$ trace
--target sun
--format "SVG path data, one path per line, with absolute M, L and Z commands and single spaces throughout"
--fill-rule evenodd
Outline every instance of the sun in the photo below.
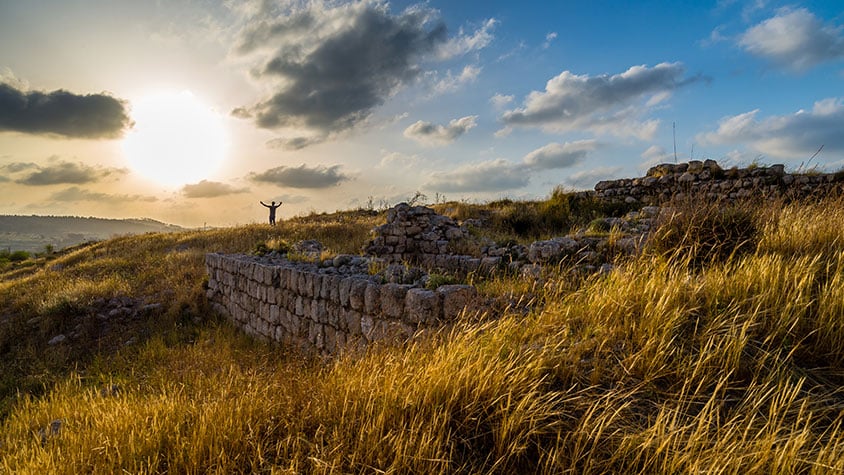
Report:
M 204 104 L 188 91 L 151 94 L 132 102 L 131 113 L 134 125 L 123 141 L 122 148 L 131 170 L 160 185 L 176 187 L 205 179 L 212 175 L 225 160 L 228 146 L 228 136 L 222 117 Z

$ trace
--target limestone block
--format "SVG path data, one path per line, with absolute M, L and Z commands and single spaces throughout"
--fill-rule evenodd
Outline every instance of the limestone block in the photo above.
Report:
M 329 353 L 335 353 L 337 349 L 336 335 L 336 331 L 332 327 L 328 326 L 323 326 L 324 334 L 324 349 Z
M 345 315 L 346 326 L 348 329 L 348 333 L 352 335 L 362 335 L 362 316 L 360 312 L 352 311 L 347 311 Z
M 368 282 L 365 288 L 364 295 L 364 312 L 371 315 L 377 315 L 381 313 L 381 286 L 372 282 Z
M 472 285 L 446 285 L 438 287 L 436 291 L 442 300 L 443 312 L 443 319 L 447 321 L 453 320 L 463 311 L 465 307 L 473 302 L 477 297 L 477 290 Z
M 372 340 L 371 336 L 372 336 L 375 325 L 375 321 L 371 316 L 367 315 L 361 315 L 360 322 L 360 332 L 367 340 L 371 342 Z
M 442 308 L 441 295 L 436 292 L 421 288 L 412 288 L 407 291 L 405 302 L 404 320 L 411 324 L 431 324 L 437 321 L 441 316 Z
M 380 286 L 381 295 L 380 296 L 382 312 L 385 316 L 398 319 L 402 317 L 404 312 L 406 293 L 412 286 L 392 283 Z
M 367 280 L 357 279 L 353 279 L 349 295 L 349 302 L 352 309 L 359 311 L 363 311 L 365 306 L 365 291 L 368 284 Z
M 350 307 L 350 292 L 353 281 L 353 279 L 349 277 L 341 280 L 340 284 L 338 288 L 339 296 L 339 304 L 344 307 Z

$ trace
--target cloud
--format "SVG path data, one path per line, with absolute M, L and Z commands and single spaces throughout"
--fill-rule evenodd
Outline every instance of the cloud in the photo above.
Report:
M 375 1 L 331 5 L 317 2 L 282 13 L 263 10 L 249 22 L 236 49 L 240 55 L 259 55 L 263 62 L 253 73 L 257 79 L 271 83 L 275 91 L 272 96 L 252 107 L 235 109 L 237 117 L 253 116 L 257 126 L 270 129 L 288 126 L 303 126 L 326 133 L 350 128 L 368 118 L 374 108 L 380 105 L 402 86 L 414 80 L 421 72 L 418 62 L 433 55 L 447 42 L 446 26 L 436 18 L 435 11 L 420 7 L 412 7 L 399 14 L 392 14 L 387 3 Z
M 325 135 L 320 135 L 318 136 L 306 137 L 302 136 L 290 138 L 279 137 L 279 138 L 272 139 L 266 142 L 267 147 L 275 149 L 292 150 L 299 150 L 307 147 L 313 145 L 325 142 L 329 138 Z
M 656 145 L 652 145 L 639 156 L 644 160 L 640 164 L 641 167 L 648 168 L 658 164 L 673 161 L 673 154 L 666 151 L 663 147 Z
M 321 166 L 308 167 L 304 164 L 298 167 L 292 167 L 282 166 L 270 169 L 258 174 L 253 173 L 248 177 L 253 181 L 294 188 L 326 188 L 338 185 L 344 181 L 350 180 L 350 177 L 340 172 L 340 165 L 334 165 L 330 167 Z
M 0 82 L 0 132 L 11 131 L 32 134 L 57 135 L 72 138 L 86 138 L 95 139 L 120 137 L 131 124 L 127 111 L 125 102 L 105 94 L 78 95 L 62 90 L 57 90 L 49 93 L 37 91 L 24 91 L 4 82 Z
M 656 120 L 641 120 L 642 115 L 676 89 L 699 80 L 701 77 L 683 78 L 684 68 L 680 63 L 661 63 L 651 68 L 644 66 L 633 66 L 621 74 L 592 76 L 575 74 L 565 71 L 548 81 L 544 91 L 533 91 L 525 98 L 524 107 L 505 112 L 501 118 L 507 126 L 539 127 L 549 132 L 565 132 L 577 130 L 590 131 L 594 133 L 636 137 L 642 139 L 650 139 L 660 123 Z
M 502 191 L 525 187 L 534 175 L 548 170 L 569 168 L 579 163 L 592 151 L 600 146 L 594 139 L 562 143 L 550 143 L 525 155 L 520 163 L 514 163 L 503 159 L 499 159 L 464 165 L 450 172 L 437 172 L 432 174 L 425 188 L 443 192 Z
M 18 165 L 18 170 L 24 170 L 36 167 L 37 171 L 32 172 L 22 178 L 17 179 L 16 182 L 20 184 L 32 186 L 40 186 L 60 184 L 82 184 L 98 182 L 103 178 L 115 173 L 125 173 L 126 170 L 110 168 L 91 167 L 80 162 L 73 162 L 59 161 L 43 167 L 31 164 L 11 164 L 10 166 Z
M 465 165 L 449 172 L 438 172 L 431 175 L 431 180 L 424 186 L 431 189 L 443 192 L 494 191 L 508 190 L 525 187 L 529 182 L 531 176 L 517 165 L 503 159 L 497 159 L 478 163 Z
M 803 71 L 820 63 L 844 58 L 844 28 L 824 23 L 807 9 L 780 8 L 776 15 L 750 28 L 740 36 L 738 44 L 748 52 L 754 55 L 765 58 L 794 71 Z
M 555 143 L 551 143 L 533 151 L 527 154 L 523 159 L 524 164 L 531 170 L 546 170 L 568 168 L 580 162 L 588 153 L 596 148 L 597 144 L 594 140 L 583 140 L 574 142 L 567 142 L 563 144 Z
M 470 65 L 466 65 L 463 69 L 460 74 L 456 76 L 452 75 L 451 70 L 447 71 L 446 76 L 435 83 L 433 87 L 433 92 L 436 94 L 441 94 L 455 92 L 465 85 L 476 81 L 482 69 L 482 68 Z
M 187 184 L 182 187 L 181 191 L 184 196 L 188 198 L 209 198 L 249 192 L 248 188 L 236 188 L 228 184 L 211 181 L 203 180 L 195 184 Z
M 50 201 L 73 202 L 84 201 L 115 202 L 129 202 L 134 201 L 155 202 L 159 200 L 153 196 L 135 195 L 117 195 L 98 192 L 92 192 L 75 186 L 53 193 L 49 198 Z
M 559 35 L 555 32 L 548 32 L 550 33 L 546 34 L 545 41 L 542 46 L 543 50 L 549 48 L 551 44 L 558 36 Z
M 566 181 L 566 183 L 579 188 L 592 188 L 599 181 L 614 178 L 622 171 L 623 167 L 598 167 L 571 174 Z
M 383 155 L 379 163 L 375 168 L 398 167 L 409 167 L 417 165 L 421 159 L 418 155 L 408 155 L 398 152 L 387 152 L 382 150 Z
M 497 93 L 491 97 L 490 101 L 495 107 L 500 109 L 505 107 L 514 100 L 514 95 L 505 95 Z
M 0 170 L 10 173 L 16 173 L 30 169 L 38 168 L 37 164 L 30 162 L 12 162 L 14 163 L 5 164 L 0 166 Z
M 440 46 L 437 52 L 438 59 L 448 59 L 482 49 L 489 45 L 494 38 L 492 31 L 499 22 L 494 19 L 487 19 L 478 29 L 471 33 L 467 33 L 461 28 L 457 36 L 448 40 Z
M 790 115 L 773 116 L 761 119 L 757 118 L 759 109 L 721 119 L 717 130 L 697 135 L 697 140 L 706 144 L 720 145 L 742 143 L 766 155 L 781 158 L 808 158 L 823 144 L 825 153 L 844 154 L 844 136 L 841 132 L 844 128 L 844 98 L 828 98 L 814 103 L 811 111 L 800 110 Z
M 469 130 L 476 126 L 476 121 L 478 116 L 467 116 L 457 119 L 451 120 L 447 126 L 440 125 L 422 121 L 420 120 L 406 128 L 403 133 L 405 137 L 409 138 L 425 145 L 437 146 L 450 144 Z

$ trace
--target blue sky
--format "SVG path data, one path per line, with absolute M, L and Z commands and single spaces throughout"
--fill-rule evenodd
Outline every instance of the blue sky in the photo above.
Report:
M 430 198 L 481 201 L 500 198 L 541 198 L 557 185 L 586 190 L 602 179 L 639 176 L 652 164 L 674 160 L 674 127 L 678 160 L 714 158 L 726 166 L 779 162 L 794 170 L 815 167 L 834 171 L 844 166 L 844 10 L 839 2 L 718 1 L 714 2 L 423 2 L 205 1 L 147 2 L 62 1 L 0 2 L 0 213 L 147 217 L 185 225 L 226 225 L 264 220 L 265 210 L 257 201 L 283 201 L 281 216 L 401 201 L 421 191 Z

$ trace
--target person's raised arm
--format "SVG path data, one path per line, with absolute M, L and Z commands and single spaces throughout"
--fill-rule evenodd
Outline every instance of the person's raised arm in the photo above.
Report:
M 270 206 L 264 203 L 262 202 L 264 201 L 259 201 L 260 204 L 266 207 L 270 208 Z

